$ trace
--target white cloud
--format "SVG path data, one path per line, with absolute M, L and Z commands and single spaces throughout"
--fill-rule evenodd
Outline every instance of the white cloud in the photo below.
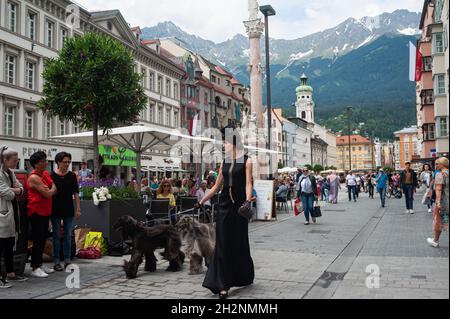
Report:
M 77 0 L 77 2 L 90 11 L 101 10 L 119 9 L 127 21 L 132 25 L 138 25 L 142 27 L 155 25 L 159 22 L 172 21 L 185 31 L 216 42 L 221 42 L 233 37 L 237 33 L 245 34 L 245 29 L 242 22 L 248 18 L 247 0 L 156 0 Z M 270 18 L 270 35 L 275 38 L 292 39 L 297 38 L 335 26 L 350 17 L 358 19 L 365 16 L 373 16 L 386 12 L 391 12 L 397 9 L 406 9 L 417 12 L 421 10 L 423 2 L 416 0 L 365 0 L 363 5 L 360 0 L 260 0 L 260 5 L 271 4 L 277 12 L 276 16 Z

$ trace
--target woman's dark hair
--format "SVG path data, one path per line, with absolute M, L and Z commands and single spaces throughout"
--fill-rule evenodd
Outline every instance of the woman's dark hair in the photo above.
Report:
M 423 172 L 425 170 L 425 166 L 429 166 L 428 167 L 431 172 L 432 168 L 431 164 L 427 163 L 425 163 L 424 165 L 423 163 L 422 170 Z
M 58 153 L 57 153 L 55 157 L 55 161 L 57 164 L 63 162 L 64 158 L 68 157 L 71 161 L 72 159 L 72 157 L 70 153 L 64 152 L 60 152 Z
M 240 134 L 235 125 L 231 124 L 220 130 L 222 136 L 222 140 L 225 142 L 226 141 L 236 147 L 241 147 L 242 143 Z
M 36 164 L 38 164 L 40 161 L 48 159 L 46 153 L 42 151 L 37 151 L 39 152 L 36 152 L 30 156 L 30 166 L 31 164 L 32 168 L 35 168 Z

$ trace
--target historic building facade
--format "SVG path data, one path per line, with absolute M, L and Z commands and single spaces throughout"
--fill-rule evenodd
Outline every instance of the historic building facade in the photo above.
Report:
M 88 159 L 93 156 L 90 147 L 49 140 L 49 137 L 79 132 L 80 128 L 69 122 L 46 117 L 36 109 L 36 103 L 42 96 L 43 80 L 41 76 L 46 59 L 56 57 L 63 46 L 65 39 L 91 31 L 103 33 L 118 41 L 132 51 L 135 61 L 135 70 L 144 75 L 142 84 L 148 97 L 148 105 L 141 115 L 140 120 L 141 124 L 152 123 L 167 128 L 175 128 L 180 126 L 180 86 L 184 73 L 184 69 L 160 53 L 158 48 L 141 43 L 139 28 L 130 28 L 118 10 L 95 12 L 89 12 L 69 1 L 59 0 L 42 1 L 38 0 L 0 0 L 0 137 L 1 143 L 18 149 L 21 155 L 20 168 L 29 168 L 28 163 L 29 156 L 38 149 L 46 151 L 49 157 L 51 170 L 54 155 L 61 149 L 72 153 L 75 167 L 83 159 Z M 144 156 L 144 166 L 159 166 L 168 155 L 149 153 Z

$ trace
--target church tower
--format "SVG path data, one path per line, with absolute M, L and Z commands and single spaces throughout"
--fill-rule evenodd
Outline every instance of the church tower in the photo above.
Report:
M 313 99 L 313 88 L 307 84 L 308 77 L 303 73 L 300 79 L 302 83 L 296 89 L 296 93 L 297 99 L 295 104 L 296 106 L 296 113 L 297 117 L 304 120 L 309 123 L 314 123 L 314 107 L 315 105 Z

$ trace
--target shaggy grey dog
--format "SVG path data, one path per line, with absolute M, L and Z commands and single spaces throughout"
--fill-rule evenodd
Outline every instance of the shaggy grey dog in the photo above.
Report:
M 121 231 L 123 240 L 131 239 L 133 248 L 130 261 L 124 263 L 124 268 L 127 278 L 131 279 L 136 278 L 138 269 L 143 260 L 143 256 L 145 256 L 145 271 L 153 272 L 156 271 L 156 266 L 157 260 L 153 252 L 157 249 L 163 248 L 165 252 L 161 253 L 162 257 L 169 261 L 169 267 L 165 270 L 170 271 L 179 271 L 184 261 L 185 254 L 180 249 L 182 244 L 180 235 L 175 227 L 170 225 L 158 225 L 150 227 L 146 226 L 144 222 L 139 222 L 130 216 L 125 215 L 119 218 L 113 227 L 117 231 Z
M 186 256 L 190 259 L 190 270 L 189 274 L 201 274 L 203 271 L 203 259 L 204 259 L 206 267 L 208 267 L 213 256 L 215 241 L 215 226 L 211 224 L 206 224 L 200 223 L 191 217 L 189 216 L 184 216 L 177 222 L 176 226 L 186 244 L 184 251 Z

